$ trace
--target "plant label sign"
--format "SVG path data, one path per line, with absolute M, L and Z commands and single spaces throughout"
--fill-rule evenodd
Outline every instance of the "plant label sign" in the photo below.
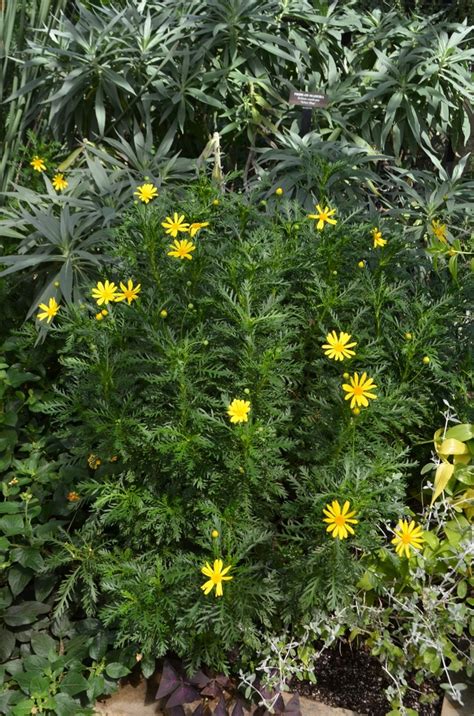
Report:
M 322 94 L 316 93 L 303 92 L 292 90 L 290 94 L 289 103 L 291 105 L 298 105 L 309 110 L 317 107 L 325 107 L 328 103 L 328 97 Z

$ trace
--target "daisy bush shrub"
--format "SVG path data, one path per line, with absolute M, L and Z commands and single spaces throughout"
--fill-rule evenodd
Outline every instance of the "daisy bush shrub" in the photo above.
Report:
M 49 325 L 47 340 L 57 350 L 60 367 L 56 395 L 48 408 L 74 478 L 72 507 L 87 515 L 54 558 L 66 577 L 60 591 L 61 604 L 76 603 L 112 631 L 118 647 L 131 646 L 141 655 L 144 673 L 151 673 L 155 658 L 175 652 L 191 670 L 202 664 L 224 671 L 253 668 L 272 634 L 305 634 L 305 664 L 322 633 L 310 630 L 321 613 L 335 634 L 362 640 L 394 671 L 402 648 L 408 657 L 403 670 L 426 676 L 465 664 L 462 620 L 446 619 L 446 604 L 467 619 L 466 593 L 470 583 L 468 519 L 446 492 L 433 497 L 431 472 L 421 475 L 448 400 L 461 422 L 469 423 L 468 354 L 469 266 L 462 260 L 455 282 L 445 262 L 435 265 L 423 239 L 416 240 L 390 215 L 377 221 L 363 208 L 351 214 L 333 201 L 317 204 L 309 214 L 279 191 L 267 203 L 237 194 L 219 195 L 214 186 L 201 181 L 182 192 L 155 192 L 148 182 L 140 186 L 105 248 L 112 258 L 109 267 L 81 288 L 85 299 L 69 306 L 40 306 L 37 322 Z M 439 631 L 433 636 L 422 616 L 427 593 Z M 421 611 L 415 635 L 404 617 L 411 604 Z M 399 675 L 393 700 L 403 698 L 403 678 Z

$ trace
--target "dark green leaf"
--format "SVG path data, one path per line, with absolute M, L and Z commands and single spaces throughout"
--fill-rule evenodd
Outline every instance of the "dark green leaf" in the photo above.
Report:
M 20 594 L 30 581 L 33 575 L 32 571 L 20 565 L 14 565 L 8 572 L 8 583 L 14 597 Z
M 124 665 L 118 662 L 112 662 L 106 666 L 105 670 L 107 675 L 112 678 L 116 679 L 121 678 L 130 673 L 130 669 Z
M 65 677 L 61 683 L 61 688 L 67 695 L 73 696 L 83 691 L 86 691 L 88 687 L 88 682 L 80 672 L 70 671 Z
M 47 659 L 43 656 L 31 654 L 23 659 L 23 665 L 25 672 L 35 673 L 37 675 L 42 675 L 45 670 L 49 667 L 49 663 Z
M 2 587 L 4 588 L 0 588 L 0 609 L 5 609 L 10 606 L 13 600 L 12 597 L 10 589 L 7 587 Z
M 36 633 L 32 636 L 31 643 L 32 648 L 36 655 L 44 657 L 47 657 L 51 652 L 54 653 L 58 651 L 58 643 L 50 636 L 47 633 L 42 632 Z
M 31 716 L 32 710 L 35 706 L 35 702 L 30 699 L 24 699 L 14 705 L 9 716 Z
M 24 511 L 24 505 L 19 501 L 6 501 L 1 503 L 0 504 L 0 514 L 16 514 Z
M 12 550 L 11 555 L 12 560 L 20 563 L 22 566 L 30 568 L 36 572 L 41 571 L 44 565 L 43 559 L 38 548 L 30 546 L 19 547 Z
M 145 655 L 142 660 L 140 664 L 143 676 L 147 679 L 153 674 L 156 668 L 156 659 L 149 655 Z
M 98 661 L 103 658 L 107 650 L 108 645 L 109 641 L 106 634 L 103 632 L 99 632 L 93 641 L 89 649 L 89 653 L 90 657 L 96 661 Z
M 26 601 L 19 605 L 11 606 L 5 611 L 4 620 L 10 626 L 20 626 L 33 623 L 39 615 L 49 612 L 51 608 L 49 605 L 35 601 Z
M 56 580 L 56 576 L 47 574 L 45 575 L 40 575 L 35 577 L 34 585 L 35 593 L 35 597 L 37 601 L 44 601 L 49 595 L 54 587 Z
M 22 690 L 28 694 L 34 691 L 43 691 L 47 692 L 49 684 L 48 678 L 42 675 L 38 669 L 34 671 L 24 672 L 18 673 L 15 677 L 15 679 Z
M 7 384 L 14 388 L 18 387 L 23 384 L 32 381 L 38 381 L 38 376 L 32 373 L 24 371 L 16 366 L 11 366 L 7 372 L 6 380 Z
M 96 675 L 89 678 L 89 686 L 87 691 L 87 695 L 90 701 L 96 701 L 98 697 L 105 693 L 106 681 L 102 675 Z
M 4 535 L 9 536 L 13 536 L 23 534 L 24 530 L 24 524 L 22 515 L 8 515 L 0 518 L 0 530 Z
M 79 708 L 79 704 L 69 695 L 66 693 L 61 692 L 55 695 L 55 700 L 56 704 L 55 713 L 59 716 L 74 716 Z
M 13 448 L 16 444 L 18 438 L 17 431 L 10 429 L 6 429 L 1 431 L 0 432 L 0 452 L 6 450 Z
M 4 629 L 0 629 L 0 662 L 4 662 L 9 658 L 15 646 L 16 641 L 15 637 L 13 633 Z

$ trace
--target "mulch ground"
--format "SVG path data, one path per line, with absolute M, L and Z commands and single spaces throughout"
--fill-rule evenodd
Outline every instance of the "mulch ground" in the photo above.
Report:
M 385 716 L 390 710 L 390 705 L 384 696 L 384 690 L 391 682 L 378 660 L 359 648 L 356 648 L 348 643 L 341 642 L 335 647 L 324 651 L 318 660 L 315 670 L 316 683 L 294 681 L 291 687 L 303 696 L 321 701 L 329 705 L 349 709 L 368 716 Z M 419 687 L 414 683 L 410 685 L 412 689 L 407 697 L 404 705 L 418 711 L 419 716 L 440 716 L 441 712 L 443 693 L 436 682 L 430 681 Z M 432 703 L 420 703 L 420 696 L 429 698 Z

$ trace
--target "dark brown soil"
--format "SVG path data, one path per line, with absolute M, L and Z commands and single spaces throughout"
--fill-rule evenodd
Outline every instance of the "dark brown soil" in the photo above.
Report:
M 368 716 L 384 716 L 392 709 L 384 694 L 384 690 L 391 682 L 378 660 L 359 648 L 341 641 L 336 647 L 324 651 L 318 660 L 315 670 L 316 683 L 293 681 L 290 691 L 298 691 L 301 695 L 321 701 L 329 705 L 349 709 Z M 440 716 L 442 704 L 442 692 L 435 682 L 427 682 L 420 687 L 413 683 L 404 705 L 417 711 L 420 716 Z M 429 699 L 433 703 L 420 703 L 420 698 Z

